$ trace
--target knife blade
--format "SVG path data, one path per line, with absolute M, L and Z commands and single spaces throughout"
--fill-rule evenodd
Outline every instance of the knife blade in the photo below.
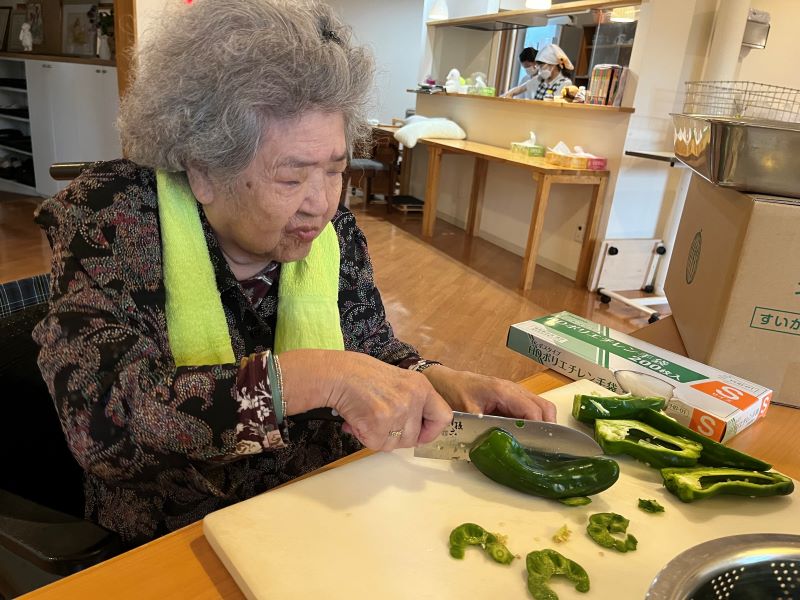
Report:
M 566 426 L 553 423 L 453 411 L 453 418 L 450 427 L 444 429 L 438 437 L 429 443 L 415 447 L 413 456 L 449 460 L 469 460 L 469 451 L 474 441 L 486 431 L 492 428 L 500 428 L 513 435 L 523 446 L 544 452 L 567 454 L 575 456 L 594 456 L 604 453 L 596 441 L 584 433 Z

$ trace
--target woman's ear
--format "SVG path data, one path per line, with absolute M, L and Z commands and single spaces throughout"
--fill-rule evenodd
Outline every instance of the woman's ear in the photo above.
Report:
M 212 203 L 216 197 L 215 188 L 206 170 L 204 169 L 190 166 L 187 170 L 187 175 L 190 187 L 196 199 L 203 205 L 208 205 Z

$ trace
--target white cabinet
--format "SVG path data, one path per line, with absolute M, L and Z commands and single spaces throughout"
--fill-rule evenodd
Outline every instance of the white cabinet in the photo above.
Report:
M 116 159 L 122 156 L 121 148 L 115 122 L 118 113 L 119 103 L 116 74 L 116 68 L 111 67 L 69 63 L 53 63 L 51 97 L 56 162 L 79 162 Z
M 53 83 L 53 63 L 28 60 L 25 65 L 28 93 L 28 103 L 31 120 L 30 126 L 36 185 L 36 191 L 42 195 L 51 196 L 64 187 L 49 176 L 49 166 L 55 162 L 55 144 L 50 93 Z
M 112 159 L 122 157 L 121 146 L 115 124 L 119 106 L 116 72 L 115 67 L 39 60 L 26 60 L 24 74 L 27 81 L 27 102 L 29 110 L 30 132 L 36 185 L 35 189 L 40 194 L 49 196 L 64 188 L 69 182 L 55 182 L 49 175 L 49 165 L 58 162 L 80 162 Z M 0 179 L 0 189 L 10 189 Z

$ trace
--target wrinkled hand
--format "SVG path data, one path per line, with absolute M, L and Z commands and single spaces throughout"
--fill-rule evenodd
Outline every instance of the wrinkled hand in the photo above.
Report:
M 434 365 L 423 372 L 436 390 L 454 410 L 465 412 L 490 414 L 534 420 L 556 422 L 556 408 L 552 403 L 530 392 L 521 386 L 509 381 L 465 371 L 457 371 L 441 365 Z
M 280 356 L 284 379 L 284 389 L 287 394 L 287 408 L 290 415 L 321 406 L 334 408 L 345 420 L 344 431 L 351 433 L 366 447 L 373 450 L 389 451 L 402 447 L 412 447 L 433 440 L 452 421 L 452 410 L 423 374 L 397 368 L 362 353 L 310 350 L 284 352 Z

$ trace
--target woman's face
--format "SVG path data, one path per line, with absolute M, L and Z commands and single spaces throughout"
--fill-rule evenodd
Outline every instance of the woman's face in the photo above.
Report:
M 190 184 L 196 196 L 203 206 L 206 216 L 218 239 L 223 253 L 235 276 L 240 279 L 255 275 L 271 261 L 290 262 L 304 258 L 309 252 L 312 243 L 337 210 L 347 156 L 343 117 L 341 113 L 310 112 L 300 117 L 272 124 L 264 134 L 264 140 L 254 160 L 238 179 L 232 191 L 213 184 L 193 170 L 189 171 Z

